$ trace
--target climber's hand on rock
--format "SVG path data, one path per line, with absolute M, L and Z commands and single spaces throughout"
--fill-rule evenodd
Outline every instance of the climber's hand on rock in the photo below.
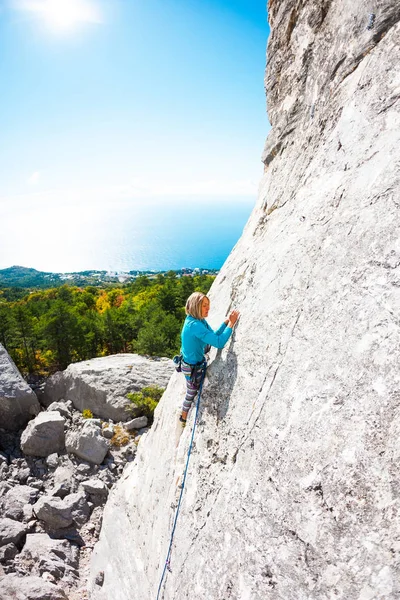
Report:
M 228 326 L 233 327 L 237 321 L 240 315 L 239 311 L 237 310 L 233 310 L 229 315 Z

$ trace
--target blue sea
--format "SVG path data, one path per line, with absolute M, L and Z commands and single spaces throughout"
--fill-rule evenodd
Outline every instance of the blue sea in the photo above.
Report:
M 54 220 L 50 208 L 46 215 L 35 212 L 20 214 L 16 227 L 7 228 L 8 234 L 0 238 L 0 268 L 19 265 L 51 272 L 68 272 L 94 269 L 112 271 L 181 269 L 182 267 L 220 269 L 238 240 L 255 204 L 255 198 L 209 199 L 191 197 L 189 202 L 181 199 L 175 201 L 145 200 L 133 204 L 81 207 L 62 212 L 65 218 Z

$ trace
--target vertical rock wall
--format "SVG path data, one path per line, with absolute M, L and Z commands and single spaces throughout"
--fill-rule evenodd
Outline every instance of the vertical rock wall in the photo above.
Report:
M 213 353 L 171 559 L 162 596 L 166 600 L 234 600 L 394 599 L 400 596 L 400 441 L 400 238 L 399 234 L 400 168 L 400 10 L 397 0 L 375 1 L 372 10 L 362 0 L 269 0 L 269 14 L 272 30 L 268 48 L 267 87 L 268 110 L 272 128 L 263 157 L 266 167 L 257 204 L 241 237 L 212 288 L 210 322 L 217 326 L 229 308 L 237 307 L 243 315 L 225 351 Z M 154 426 L 140 443 L 137 460 L 129 467 L 106 507 L 100 544 L 96 547 L 92 565 L 91 598 L 97 600 L 155 599 L 168 545 L 191 428 L 187 427 L 179 439 L 176 421 L 185 386 L 179 375 L 174 375 L 158 408 Z

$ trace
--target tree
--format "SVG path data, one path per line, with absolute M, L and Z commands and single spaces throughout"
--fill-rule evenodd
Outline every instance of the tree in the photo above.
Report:
M 56 367 L 61 370 L 66 368 L 73 360 L 74 352 L 77 346 L 76 342 L 78 335 L 78 320 L 76 316 L 69 305 L 59 299 L 55 301 L 50 311 L 45 317 L 43 321 L 43 332 L 47 345 L 54 351 L 56 362 Z
M 35 371 L 35 359 L 36 341 L 34 331 L 34 320 L 29 311 L 25 302 L 19 302 L 15 307 L 14 312 L 14 316 L 16 327 L 16 337 L 19 338 L 19 342 L 22 346 L 23 354 L 23 364 L 18 365 L 22 370 L 31 373 Z
M 164 286 L 158 291 L 157 297 L 163 310 L 168 313 L 174 313 L 176 308 L 176 292 L 177 288 L 173 281 L 168 280 Z
M 139 333 L 135 349 L 140 354 L 146 354 L 152 356 L 161 356 L 165 355 L 166 343 L 165 335 L 160 330 L 154 322 L 150 322 L 143 326 Z
M 0 303 L 0 342 L 3 346 L 7 348 L 11 343 L 15 335 L 15 324 L 12 313 L 11 309 L 7 303 Z

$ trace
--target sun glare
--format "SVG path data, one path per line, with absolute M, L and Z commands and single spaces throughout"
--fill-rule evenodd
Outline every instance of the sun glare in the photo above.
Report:
M 64 32 L 72 30 L 84 23 L 100 23 L 102 19 L 98 7 L 92 0 L 23 0 L 18 3 L 20 9 L 35 13 L 38 17 L 42 18 L 47 26 L 54 31 Z

